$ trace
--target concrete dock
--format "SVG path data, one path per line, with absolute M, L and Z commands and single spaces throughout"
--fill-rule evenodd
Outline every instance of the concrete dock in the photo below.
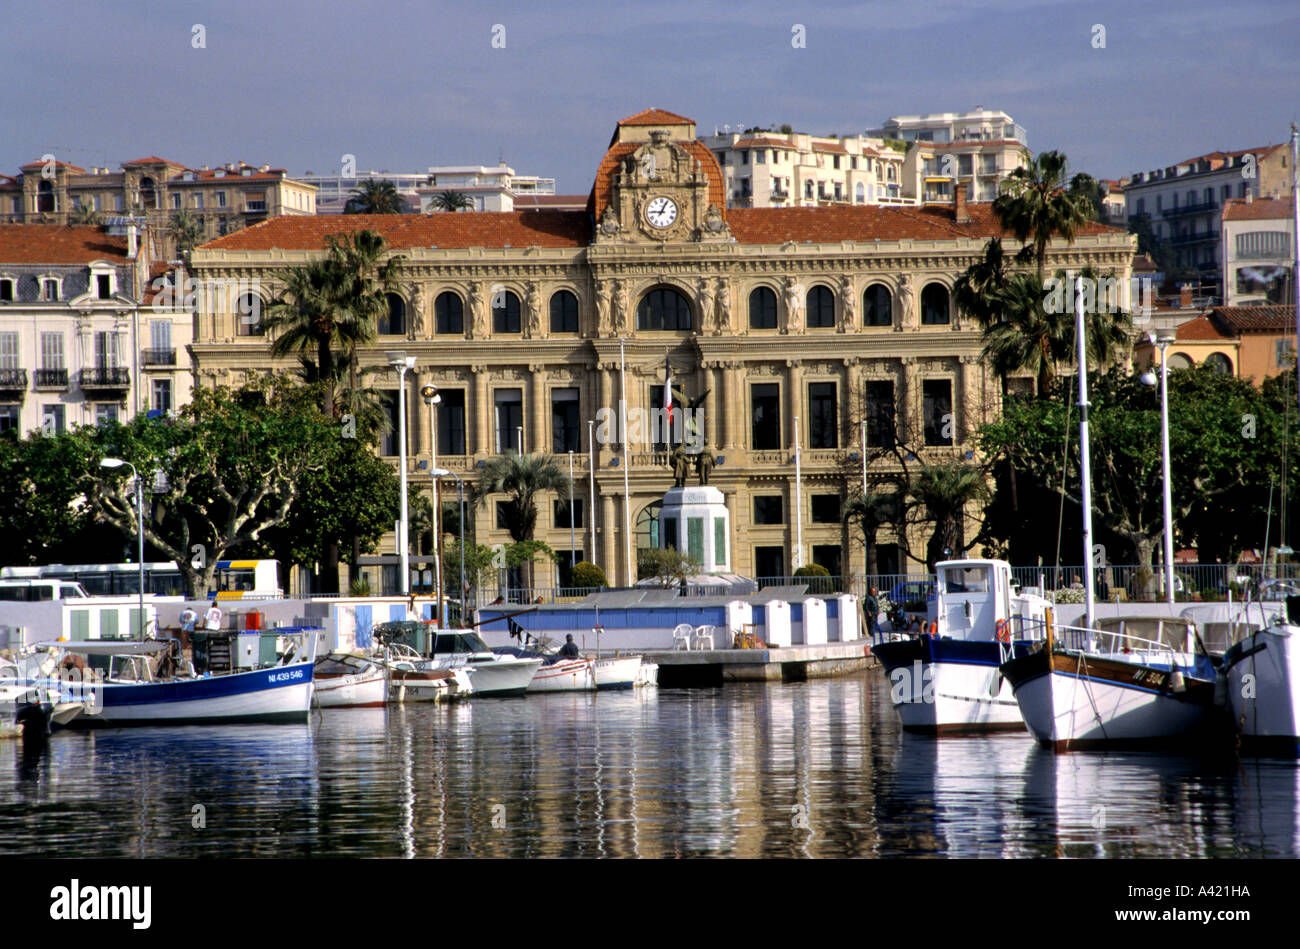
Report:
M 732 681 L 798 681 L 849 674 L 868 667 L 871 662 L 869 643 L 863 639 L 849 642 L 749 649 L 653 651 L 645 653 L 645 659 L 658 665 L 658 684 L 663 687 L 720 685 Z

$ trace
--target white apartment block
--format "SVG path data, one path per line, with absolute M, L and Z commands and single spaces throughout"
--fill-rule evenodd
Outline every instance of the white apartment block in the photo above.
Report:
M 969 201 L 988 202 L 997 197 L 999 183 L 1017 168 L 1026 165 L 1030 157 L 1026 132 L 1006 112 L 977 108 L 961 113 L 951 112 L 890 117 L 879 129 L 867 131 L 868 136 L 908 143 L 904 193 L 916 196 L 920 203 L 952 202 L 954 183 L 966 184 Z
M 1288 304 L 1295 299 L 1290 281 L 1294 263 L 1293 235 L 1294 223 L 1294 207 L 1292 198 L 1254 198 L 1249 193 L 1245 199 L 1229 199 L 1222 210 L 1220 255 L 1223 262 L 1225 305 L 1230 306 Z
M 16 430 L 21 436 L 40 428 L 54 435 L 78 424 L 99 424 L 114 420 L 124 422 L 139 413 L 170 414 L 190 399 L 191 379 L 187 346 L 192 340 L 193 318 L 187 309 L 155 295 L 149 282 L 166 268 L 150 268 L 150 257 L 134 225 L 102 227 L 43 224 L 0 224 L 0 431 Z
M 713 152 L 723 170 L 727 203 L 731 207 L 811 207 L 837 203 L 902 205 L 916 203 L 915 195 L 904 188 L 904 151 L 865 136 L 829 137 L 798 133 L 753 131 L 702 136 L 698 140 Z
M 554 195 L 555 179 L 535 176 L 518 175 L 503 162 L 496 166 L 431 166 L 424 172 L 391 172 L 386 170 L 359 172 L 347 176 L 335 173 L 322 175 L 310 170 L 296 180 L 315 185 L 318 189 L 316 199 L 317 214 L 341 214 L 354 192 L 368 181 L 391 181 L 412 212 L 429 213 L 434 194 L 445 191 L 461 191 L 470 198 L 476 211 L 514 211 L 514 198 L 526 195 Z

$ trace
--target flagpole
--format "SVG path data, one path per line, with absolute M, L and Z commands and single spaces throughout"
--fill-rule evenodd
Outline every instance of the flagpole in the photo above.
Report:
M 632 547 L 630 525 L 630 497 L 628 449 L 627 440 L 625 357 L 625 340 L 620 337 L 620 412 L 624 493 L 624 508 L 625 586 L 632 586 L 633 567 L 632 562 Z
M 1076 280 L 1076 323 L 1078 366 L 1078 404 L 1080 412 L 1080 445 L 1083 521 L 1082 525 L 1085 569 L 1084 585 L 1085 591 L 1085 627 L 1091 629 L 1094 625 L 1095 606 L 1092 537 L 1091 482 L 1087 379 L 1087 348 L 1086 344 L 1082 277 Z

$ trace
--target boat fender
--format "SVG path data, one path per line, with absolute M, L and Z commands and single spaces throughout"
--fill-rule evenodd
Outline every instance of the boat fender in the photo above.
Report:
M 932 621 L 929 625 L 929 635 L 933 638 L 937 637 L 937 622 Z
M 1000 670 L 995 672 L 991 678 L 988 692 L 990 697 L 996 698 L 999 694 L 1001 690 L 1003 682 L 1003 676 Z
M 1179 670 L 1175 669 L 1169 674 L 1168 683 L 1171 691 L 1175 693 L 1182 693 L 1186 691 L 1186 685 L 1183 674 Z
M 996 638 L 999 642 L 1007 643 L 1011 641 L 1011 636 L 1009 622 L 1005 619 L 999 619 L 996 624 L 995 628 Z

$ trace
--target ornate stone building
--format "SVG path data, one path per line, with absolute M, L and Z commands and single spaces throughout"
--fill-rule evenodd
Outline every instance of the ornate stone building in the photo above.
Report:
M 726 208 L 721 171 L 690 120 L 658 109 L 621 120 L 598 167 L 586 211 L 279 218 L 210 242 L 193 253 L 194 277 L 231 286 L 254 280 L 264 303 L 275 296 L 283 270 L 321 253 L 327 236 L 365 227 L 377 230 L 403 259 L 401 283 L 378 341 L 361 355 L 364 365 L 388 366 L 387 352 L 402 351 L 418 360 L 407 380 L 409 463 L 413 478 L 426 477 L 431 418 L 417 392 L 428 381 L 439 387 L 437 464 L 473 481 L 479 462 L 514 447 L 574 456 L 576 557 L 600 563 L 614 584 L 628 580 L 625 517 L 640 547 L 655 542 L 657 501 L 672 481 L 661 436 L 633 422 L 627 427 L 630 500 L 626 500 L 618 426 L 607 426 L 608 442 L 588 443 L 599 418 L 616 417 L 623 387 L 631 414 L 661 407 L 666 370 L 688 399 L 702 400 L 704 437 L 719 460 L 711 478 L 732 507 L 732 569 L 753 576 L 786 576 L 800 560 L 820 562 L 834 574 L 862 570 L 861 546 L 840 523 L 841 496 L 856 492 L 854 467 L 864 429 L 873 447 L 896 436 L 918 463 L 970 456 L 969 436 L 997 408 L 998 380 L 980 360 L 980 330 L 951 304 L 952 283 L 999 231 L 988 205 L 966 204 L 962 188 L 953 203 L 920 207 Z M 197 385 L 238 381 L 245 373 L 273 368 L 266 342 L 230 293 L 198 315 L 194 346 Z M 1114 228 L 1092 223 L 1069 245 L 1053 244 L 1051 267 L 1110 269 L 1127 288 L 1134 239 Z M 536 533 L 569 559 L 568 505 L 557 497 L 542 504 Z M 476 514 L 479 542 L 504 542 L 491 497 Z M 882 535 L 881 572 L 911 568 Z M 797 417 L 803 482 L 796 491 L 793 458 Z M 589 461 L 595 468 L 595 503 L 587 489 Z M 396 389 L 396 373 L 389 373 L 379 387 Z M 392 437 L 382 452 L 398 454 Z

